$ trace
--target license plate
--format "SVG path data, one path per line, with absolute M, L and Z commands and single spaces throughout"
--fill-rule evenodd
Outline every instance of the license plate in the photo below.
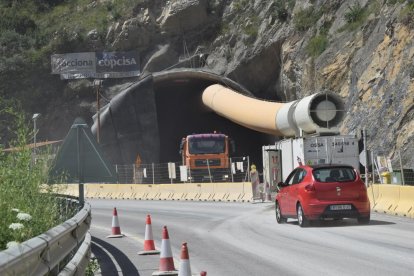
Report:
M 352 206 L 350 205 L 331 205 L 330 208 L 330 210 L 351 210 L 352 208 Z

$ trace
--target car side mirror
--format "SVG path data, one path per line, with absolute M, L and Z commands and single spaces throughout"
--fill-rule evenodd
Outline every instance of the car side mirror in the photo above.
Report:
M 278 182 L 277 186 L 280 188 L 288 186 L 283 182 Z

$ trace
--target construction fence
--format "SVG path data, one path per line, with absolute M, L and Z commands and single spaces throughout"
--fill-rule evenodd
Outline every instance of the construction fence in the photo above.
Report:
M 250 181 L 249 171 L 250 165 L 249 157 L 234 157 L 229 159 L 229 164 L 231 164 L 230 168 L 216 169 L 212 168 L 202 169 L 191 169 L 185 166 L 180 162 L 156 163 L 135 165 L 137 164 L 119 165 L 115 165 L 116 172 L 118 177 L 118 183 L 133 184 L 151 184 L 198 183 L 237 182 Z
M 401 158 L 401 152 L 397 150 L 393 157 L 389 158 L 380 152 L 371 151 L 368 160 L 368 172 L 369 183 L 391 184 L 408 185 L 414 186 L 414 172 L 413 168 L 409 168 L 404 163 Z

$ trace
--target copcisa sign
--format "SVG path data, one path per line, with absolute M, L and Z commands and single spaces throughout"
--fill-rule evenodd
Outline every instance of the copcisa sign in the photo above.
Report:
M 88 52 L 78 53 L 56 54 L 51 56 L 51 60 L 52 74 L 60 74 L 61 79 L 99 78 L 119 78 L 139 76 L 140 72 L 139 54 L 135 51 L 130 51 L 128 52 Z

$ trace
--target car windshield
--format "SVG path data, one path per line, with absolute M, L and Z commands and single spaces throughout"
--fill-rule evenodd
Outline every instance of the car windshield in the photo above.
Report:
M 354 170 L 350 167 L 327 167 L 325 168 L 317 168 L 313 170 L 313 175 L 316 180 L 320 182 L 343 182 L 354 181 L 356 177 Z
M 189 140 L 189 152 L 192 154 L 208 154 L 221 153 L 225 152 L 225 141 L 224 137 L 191 137 Z

